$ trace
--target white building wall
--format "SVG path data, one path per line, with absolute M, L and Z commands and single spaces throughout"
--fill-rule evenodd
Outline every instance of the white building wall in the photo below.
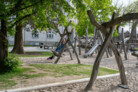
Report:
M 38 30 L 37 29 L 39 37 L 37 38 L 33 38 L 32 36 L 32 32 L 33 32 L 31 28 L 30 29 L 29 27 L 30 31 L 26 31 L 26 28 L 23 28 L 23 39 L 24 45 L 40 45 L 38 44 L 42 42 L 43 43 L 58 43 L 60 40 L 60 35 L 59 34 L 54 31 L 56 30 L 51 29 L 53 30 L 45 31 L 41 31 L 41 32 Z M 10 45 L 13 45 L 14 43 L 14 36 L 8 36 L 8 40 Z M 46 36 L 50 33 L 53 34 L 53 38 L 49 38 Z M 61 27 L 60 25 L 59 29 L 61 32 L 62 33 L 63 33 L 64 27 Z

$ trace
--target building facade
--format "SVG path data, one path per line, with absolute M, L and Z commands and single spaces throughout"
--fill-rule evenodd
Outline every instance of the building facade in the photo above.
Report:
M 59 33 L 56 33 L 54 29 L 49 30 L 45 31 L 41 31 L 37 30 L 35 31 L 32 29 L 31 29 L 30 25 L 28 25 L 24 28 L 23 29 L 23 39 L 24 45 L 28 45 L 37 46 L 41 44 L 39 43 L 50 44 L 56 44 L 60 41 L 60 37 Z M 9 45 L 14 45 L 14 36 L 8 36 Z M 72 33 L 70 38 L 73 43 L 74 40 L 74 32 Z M 64 27 L 60 26 L 61 27 L 58 27 L 61 32 L 62 33 L 63 33 Z

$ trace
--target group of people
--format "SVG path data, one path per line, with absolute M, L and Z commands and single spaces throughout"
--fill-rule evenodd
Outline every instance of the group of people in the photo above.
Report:
M 55 56 L 59 56 L 60 53 L 66 42 L 66 38 L 64 38 L 60 43 L 60 44 L 55 50 L 51 49 L 51 50 L 53 53 L 53 55 L 47 58 L 47 60 L 51 60 L 54 59 Z M 63 55 L 65 55 L 64 53 Z

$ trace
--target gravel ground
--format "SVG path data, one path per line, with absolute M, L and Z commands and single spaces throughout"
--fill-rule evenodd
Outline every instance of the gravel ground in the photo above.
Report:
M 119 87 L 118 88 L 118 84 L 122 83 L 120 81 L 119 75 L 118 77 L 113 77 L 109 78 L 101 79 L 96 80 L 93 86 L 92 90 L 88 91 L 91 92 L 138 92 L 138 68 L 136 68 L 136 63 L 138 63 L 138 59 L 137 58 L 129 54 L 128 56 L 128 60 L 124 60 L 123 55 L 122 53 L 122 58 L 125 68 L 125 69 L 128 74 L 126 75 L 128 83 L 128 85 L 129 89 L 123 89 Z M 43 89 L 36 90 L 30 91 L 25 91 L 28 92 L 80 92 L 80 90 L 84 89 L 88 82 L 85 82 L 81 83 L 77 83 L 65 85 L 63 86 L 51 87 Z M 100 66 L 106 67 L 114 69 L 118 69 L 114 56 L 110 57 L 111 58 L 106 58 L 106 55 L 104 55 L 100 64 Z M 36 59 L 23 58 L 21 59 L 25 62 L 24 63 L 52 63 L 57 59 L 55 59 L 51 61 L 47 61 L 45 56 L 42 58 L 34 58 Z M 75 59 L 75 55 L 73 55 L 74 59 L 75 60 L 70 60 L 68 53 L 64 53 L 67 55 L 64 57 L 62 57 L 58 63 L 61 64 L 73 64 L 77 63 L 77 60 Z M 95 54 L 93 57 L 83 58 L 83 56 L 80 56 L 81 63 L 84 64 L 93 64 L 96 56 Z M 40 61 L 41 59 L 41 62 Z

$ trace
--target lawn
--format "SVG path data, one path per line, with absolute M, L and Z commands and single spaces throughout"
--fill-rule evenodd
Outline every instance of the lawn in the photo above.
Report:
M 134 50 L 138 50 L 138 48 L 134 48 Z
M 52 56 L 54 54 L 50 52 L 25 52 L 25 54 L 13 54 L 19 57 L 41 57 Z
M 14 86 L 20 83 L 27 85 L 28 84 L 28 80 L 33 79 L 38 81 L 40 80 L 37 80 L 37 78 L 46 77 L 56 78 L 58 81 L 58 78 L 64 78 L 66 76 L 70 76 L 70 77 L 74 76 L 74 75 L 79 77 L 80 78 L 79 76 L 84 76 L 81 78 L 88 77 L 89 77 L 91 73 L 92 66 L 91 65 L 77 64 L 33 64 L 29 65 L 25 68 L 23 68 L 16 70 L 13 72 L 6 73 L 4 74 L 0 74 L 0 89 L 15 88 Z M 98 76 L 111 74 L 118 73 L 118 71 L 105 68 L 100 68 L 98 75 Z M 37 84 L 40 85 L 40 84 L 41 83 Z

